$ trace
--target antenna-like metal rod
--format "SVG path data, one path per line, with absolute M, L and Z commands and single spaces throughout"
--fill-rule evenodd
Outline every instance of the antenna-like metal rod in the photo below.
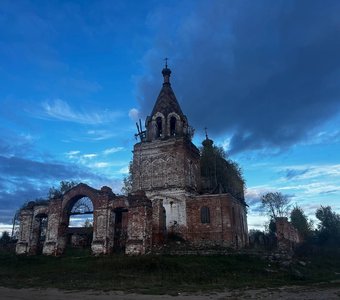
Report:
M 142 126 L 141 118 L 140 120 L 139 118 L 140 128 L 141 133 L 143 131 Z

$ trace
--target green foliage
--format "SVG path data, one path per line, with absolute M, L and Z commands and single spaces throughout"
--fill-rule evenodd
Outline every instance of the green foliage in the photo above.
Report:
M 316 212 L 316 217 L 319 221 L 320 219 L 320 224 L 318 226 L 318 231 L 317 236 L 318 234 L 319 241 L 325 243 L 340 244 L 340 215 L 332 211 L 331 207 L 330 206 L 326 206 L 326 207 L 321 206 Z
M 132 174 L 132 168 L 133 164 L 132 161 L 130 161 L 129 166 L 129 172 L 127 176 L 123 178 L 123 186 L 121 190 L 124 195 L 127 195 L 132 192 L 132 181 L 133 183 Z
M 72 181 L 61 181 L 59 187 L 52 187 L 49 189 L 48 198 L 49 199 L 58 198 L 60 197 L 66 192 L 78 184 L 78 182 Z
M 214 146 L 212 141 L 207 139 L 203 142 L 203 146 L 200 150 L 201 154 L 200 162 L 201 168 L 201 174 L 203 182 L 203 192 L 208 192 L 212 193 L 225 192 L 231 193 L 235 197 L 243 201 L 244 197 L 244 188 L 245 182 L 243 178 L 241 169 L 237 163 L 227 158 L 226 154 L 222 147 Z
M 312 231 L 312 224 L 308 219 L 301 207 L 297 206 L 295 206 L 291 212 L 290 215 L 290 220 L 291 224 L 295 227 L 303 238 L 304 239 L 311 235 Z
M 45 205 L 45 206 L 49 204 L 49 199 L 37 198 L 35 200 L 27 201 L 20 207 L 19 211 L 16 212 L 16 214 L 18 214 L 20 210 L 24 209 L 31 208 L 34 206 L 41 205 Z
M 157 256 L 151 255 L 134 257 L 119 255 L 102 256 L 96 257 L 92 256 L 83 249 L 74 249 L 73 253 L 60 257 L 32 256 L 18 256 L 0 252 L 0 286 L 21 288 L 25 287 L 34 288 L 55 288 L 77 290 L 113 290 L 153 294 L 173 293 L 177 295 L 181 292 L 196 292 L 230 288 L 268 287 L 294 285 L 296 281 L 290 269 L 284 269 L 280 266 L 266 261 L 257 256 L 243 255 L 211 256 Z M 336 257 L 321 257 L 317 259 L 311 258 L 312 263 L 304 267 L 293 266 L 306 276 L 300 282 L 304 284 L 312 284 L 316 282 L 335 280 L 340 266 L 340 258 Z
M 279 192 L 270 192 L 264 195 L 263 195 L 261 199 L 262 203 L 262 207 L 266 212 L 271 220 L 273 219 L 274 220 L 278 217 L 287 217 L 291 206 L 289 198 L 285 195 Z

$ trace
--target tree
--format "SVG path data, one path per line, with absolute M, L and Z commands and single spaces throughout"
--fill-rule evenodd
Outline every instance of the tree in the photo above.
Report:
M 83 223 L 83 227 L 88 228 L 93 228 L 93 221 L 92 223 L 90 219 L 86 219 L 84 225 Z
M 264 195 L 263 195 L 261 199 L 262 203 L 262 208 L 267 212 L 270 219 L 274 220 L 278 217 L 287 217 L 290 209 L 290 201 L 287 195 L 283 195 L 282 193 L 278 192 L 270 192 Z
M 240 168 L 237 163 L 227 158 L 226 154 L 222 147 L 218 147 L 213 144 L 213 141 L 207 138 L 202 142 L 203 146 L 200 150 L 200 160 L 201 174 L 203 181 L 202 188 L 204 192 L 214 193 L 225 192 L 231 193 L 235 197 L 244 202 L 244 188 L 245 182 Z
M 320 224 L 318 226 L 318 231 L 319 229 L 318 236 L 320 241 L 323 242 L 334 242 L 339 243 L 340 237 L 340 215 L 332 211 L 331 207 L 330 206 L 326 206 L 326 207 L 321 206 L 316 212 L 316 217 L 319 221 L 320 219 Z
M 0 245 L 5 246 L 9 244 L 11 240 L 11 238 L 9 232 L 5 231 L 4 232 L 3 230 L 2 235 L 0 239 Z
M 49 199 L 61 197 L 63 194 L 78 184 L 78 182 L 72 181 L 61 181 L 59 186 L 60 187 L 56 188 L 54 186 L 49 189 L 48 197 Z
M 291 212 L 290 215 L 290 219 L 291 223 L 298 231 L 304 240 L 305 239 L 311 234 L 312 230 L 312 223 L 308 221 L 308 219 L 301 207 L 297 206 L 295 206 Z
M 123 186 L 121 190 L 123 194 L 127 195 L 132 192 L 132 181 L 133 183 L 132 174 L 132 168 L 133 164 L 132 161 L 130 161 L 129 166 L 129 172 L 127 176 L 123 178 Z

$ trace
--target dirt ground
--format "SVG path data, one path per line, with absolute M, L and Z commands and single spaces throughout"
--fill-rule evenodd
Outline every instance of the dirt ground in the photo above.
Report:
M 63 300 L 65 299 L 80 300 L 147 300 L 151 299 L 156 300 L 166 300 L 170 299 L 175 300 L 192 300 L 215 299 L 221 300 L 226 299 L 300 299 L 325 299 L 329 300 L 334 299 L 340 299 L 340 286 L 330 288 L 293 286 L 295 287 L 268 288 L 264 289 L 232 290 L 215 293 L 206 293 L 169 295 L 154 295 L 128 294 L 121 292 L 78 291 L 65 291 L 54 289 L 13 289 L 0 287 L 0 300 Z

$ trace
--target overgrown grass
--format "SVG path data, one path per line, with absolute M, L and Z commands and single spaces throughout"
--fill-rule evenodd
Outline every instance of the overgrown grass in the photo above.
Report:
M 271 264 L 258 258 L 247 255 L 213 256 L 143 256 L 131 257 L 119 255 L 96 257 L 91 256 L 86 252 L 72 251 L 61 257 L 31 256 L 18 256 L 5 252 L 0 252 L 0 285 L 10 287 L 51 287 L 65 289 L 85 289 L 118 290 L 160 294 L 176 292 L 216 290 L 226 288 L 263 287 L 310 283 L 335 280 L 339 276 L 335 273 L 340 271 L 340 260 L 329 257 L 318 258 L 304 266 L 296 266 L 292 268 L 282 269 L 279 265 Z M 303 274 L 303 278 L 297 281 L 296 270 Z

